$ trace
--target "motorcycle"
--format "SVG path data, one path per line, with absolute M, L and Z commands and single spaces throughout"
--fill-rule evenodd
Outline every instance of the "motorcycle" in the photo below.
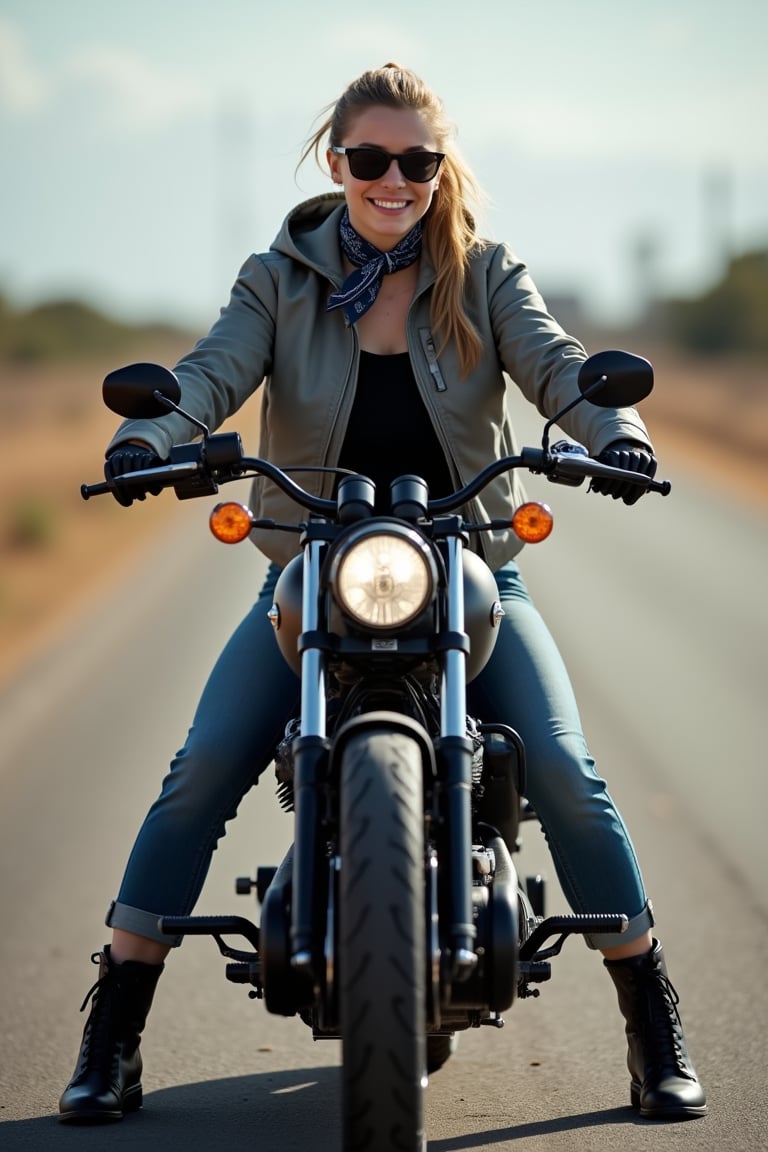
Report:
M 346 1151 L 425 1148 L 424 1099 L 428 1076 L 447 1062 L 462 1030 L 488 1025 L 500 1028 L 516 997 L 537 996 L 568 936 L 597 932 L 621 932 L 628 923 L 621 909 L 601 915 L 545 915 L 542 878 L 519 879 L 513 857 L 520 848 L 520 823 L 537 817 L 525 800 L 525 749 L 516 731 L 498 719 L 468 717 L 465 689 L 490 659 L 503 613 L 492 572 L 468 543 L 486 532 L 510 528 L 509 521 L 470 522 L 462 512 L 497 474 L 520 467 L 573 487 L 590 478 L 623 478 L 649 492 L 668 495 L 670 483 L 603 465 L 570 441 L 549 442 L 552 426 L 579 402 L 615 407 L 634 405 L 651 392 L 654 372 L 646 359 L 611 350 L 586 359 L 579 372 L 579 396 L 544 426 L 542 445 L 496 461 L 452 495 L 431 500 L 424 480 L 410 474 L 392 481 L 388 515 L 374 514 L 374 486 L 364 475 L 340 474 L 334 500 L 311 495 L 269 460 L 245 456 L 238 433 L 213 434 L 180 407 L 181 387 L 173 372 L 153 364 L 129 365 L 108 375 L 102 388 L 106 405 L 121 416 L 153 418 L 178 411 L 200 429 L 201 440 L 173 447 L 168 464 L 81 488 L 85 500 L 124 485 L 126 491 L 172 487 L 180 499 L 217 494 L 221 484 L 256 476 L 268 477 L 303 511 L 294 525 L 256 519 L 245 505 L 231 500 L 215 505 L 210 518 L 213 534 L 226 543 L 245 541 L 255 527 L 296 532 L 302 550 L 281 572 L 269 615 L 280 650 L 301 681 L 300 711 L 275 752 L 278 797 L 294 821 L 293 844 L 280 864 L 236 881 L 237 892 L 258 895 L 260 923 L 239 915 L 161 917 L 160 930 L 172 936 L 211 935 L 226 961 L 226 979 L 246 986 L 271 1014 L 301 1017 L 316 1038 L 342 1039 L 342 1144 Z M 517 508 L 510 526 L 526 542 L 543 541 L 552 529 L 552 511 L 539 501 Z

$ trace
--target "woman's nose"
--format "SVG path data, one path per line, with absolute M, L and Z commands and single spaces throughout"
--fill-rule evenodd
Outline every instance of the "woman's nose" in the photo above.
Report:
M 390 185 L 403 186 L 406 182 L 401 171 L 397 160 L 393 158 L 390 163 L 389 167 L 382 178 L 384 182 Z

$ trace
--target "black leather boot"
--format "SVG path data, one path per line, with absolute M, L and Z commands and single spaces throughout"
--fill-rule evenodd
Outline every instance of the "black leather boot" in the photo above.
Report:
M 85 1026 L 76 1070 L 59 1101 L 60 1121 L 78 1123 L 99 1123 L 121 1120 L 126 1112 L 139 1110 L 142 1104 L 140 1038 L 152 1001 L 157 981 L 164 965 L 152 965 L 131 961 L 120 964 L 112 963 L 107 945 L 102 953 L 95 953 L 91 959 L 100 965 L 99 978 L 84 1000 L 81 1012 L 91 1000 L 91 1010 Z
M 631 1076 L 631 1102 L 643 1117 L 657 1119 L 693 1118 L 705 1115 L 707 1110 L 705 1096 L 687 1052 L 680 1016 L 677 1008 L 678 996 L 667 975 L 661 944 L 655 939 L 650 953 L 617 961 L 603 960 L 617 989 L 620 1010 L 625 1019 L 628 1044 L 628 1065 Z

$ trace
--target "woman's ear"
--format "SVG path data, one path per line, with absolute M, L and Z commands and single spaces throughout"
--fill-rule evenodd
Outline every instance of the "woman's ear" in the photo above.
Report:
M 329 148 L 326 154 L 326 158 L 333 184 L 342 185 L 343 181 L 339 161 L 338 154 L 331 152 Z

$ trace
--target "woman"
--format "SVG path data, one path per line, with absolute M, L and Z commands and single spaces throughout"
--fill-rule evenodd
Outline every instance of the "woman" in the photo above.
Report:
M 365 472 L 385 492 L 391 477 L 413 471 L 426 477 L 433 497 L 452 490 L 497 457 L 513 450 L 505 408 L 506 372 L 543 415 L 552 416 L 577 394 L 576 378 L 585 350 L 550 317 L 527 272 L 506 246 L 480 240 L 467 205 L 475 181 L 454 150 L 440 101 L 415 75 L 391 63 L 352 82 L 305 148 L 319 159 L 327 136 L 326 162 L 339 192 L 315 198 L 291 212 L 269 252 L 246 260 L 227 306 L 207 336 L 177 366 L 185 408 L 213 429 L 263 384 L 261 453 L 282 465 L 337 465 Z M 295 705 L 298 684 L 278 653 L 267 617 L 276 577 L 297 546 L 290 534 L 265 533 L 258 542 L 272 562 L 260 599 L 230 640 L 207 683 L 188 737 L 137 837 L 117 899 L 107 915 L 114 939 L 98 958 L 101 968 L 75 1074 L 60 1100 L 61 1119 L 68 1121 L 114 1120 L 141 1105 L 139 1040 L 169 945 L 156 926 L 158 915 L 189 915 L 203 884 L 217 842 L 242 797 L 268 763 Z M 528 796 L 542 821 L 564 893 L 579 914 L 621 908 L 630 916 L 626 933 L 591 937 L 615 983 L 628 1037 L 632 1103 L 646 1116 L 668 1118 L 704 1115 L 705 1097 L 690 1061 L 639 868 L 626 829 L 588 753 L 566 670 L 517 570 L 514 538 L 498 532 L 483 549 L 496 577 L 506 614 L 492 660 L 471 688 L 471 711 L 501 717 L 518 728 L 528 748 Z M 657 467 L 646 431 L 634 409 L 608 410 L 581 405 L 563 422 L 568 433 L 604 461 L 651 475 Z M 107 450 L 107 478 L 156 464 L 195 432 L 183 418 L 172 414 L 158 421 L 126 421 Z M 482 517 L 502 517 L 520 502 L 515 481 L 504 475 L 483 494 Z M 276 487 L 259 483 L 254 490 L 255 513 L 279 520 L 292 517 Z M 600 481 L 592 489 L 633 504 L 639 491 L 623 483 Z M 326 480 L 309 474 L 324 495 Z

